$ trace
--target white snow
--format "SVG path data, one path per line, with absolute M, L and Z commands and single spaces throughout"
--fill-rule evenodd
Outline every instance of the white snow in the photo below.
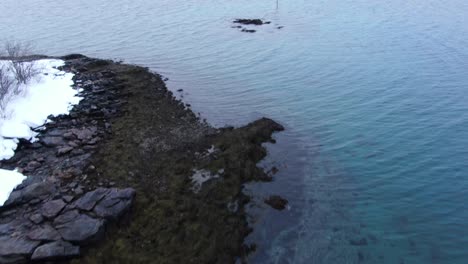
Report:
M 21 84 L 21 93 L 17 95 L 12 94 L 0 115 L 0 160 L 10 158 L 13 156 L 20 138 L 26 139 L 32 142 L 36 140 L 37 133 L 30 129 L 41 126 L 48 121 L 47 117 L 50 115 L 68 114 L 74 104 L 78 104 L 81 98 L 77 97 L 78 91 L 72 88 L 73 82 L 73 74 L 61 71 L 55 68 L 63 65 L 65 61 L 53 59 L 38 60 L 34 62 L 35 67 L 40 71 L 39 75 L 35 77 L 26 84 Z M 2 206 L 16 186 L 20 184 L 26 177 L 19 172 L 0 169 L 0 206 Z M 0 61 L 0 67 L 8 65 L 11 61 Z
M 196 193 L 198 193 L 201 189 L 203 184 L 208 181 L 212 179 L 215 179 L 220 177 L 221 176 L 219 175 L 224 173 L 224 169 L 218 170 L 218 174 L 213 174 L 209 171 L 203 169 L 201 170 L 194 170 L 194 174 L 190 176 L 190 177 L 192 181 L 193 185 L 191 189 Z
M 73 82 L 73 74 L 60 71 L 55 68 L 63 65 L 65 61 L 52 59 L 36 60 L 35 65 L 41 73 L 27 84 L 22 86 L 23 93 L 11 98 L 6 105 L 4 113 L 0 117 L 0 159 L 7 159 L 13 156 L 18 143 L 18 139 L 21 138 L 34 141 L 36 134 L 31 128 L 39 127 L 47 122 L 47 117 L 50 115 L 68 114 L 73 105 L 78 104 L 81 98 L 77 97 L 78 91 L 72 88 Z M 9 63 L 8 61 L 0 61 L 0 66 Z
M 6 201 L 11 193 L 17 185 L 21 184 L 24 179 L 26 179 L 26 176 L 25 176 L 20 173 L 16 171 L 12 171 L 1 169 L 0 170 L 0 206 L 4 206 L 3 205 Z

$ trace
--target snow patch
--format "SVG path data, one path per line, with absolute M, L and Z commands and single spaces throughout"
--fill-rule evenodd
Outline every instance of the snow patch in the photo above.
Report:
M 220 170 L 219 169 L 218 174 L 213 174 L 209 171 L 205 170 L 201 169 L 203 170 L 195 170 L 193 175 L 190 177 L 192 181 L 193 185 L 191 190 L 197 193 L 201 190 L 203 184 L 208 181 L 212 179 L 219 178 L 220 176 L 224 171 L 225 170 Z
M 2 206 L 6 202 L 9 197 L 10 193 L 20 184 L 21 184 L 25 178 L 27 177 L 16 171 L 12 171 L 8 170 L 0 169 L 0 206 Z
M 74 74 L 64 72 L 56 68 L 64 65 L 64 60 L 48 59 L 34 61 L 34 64 L 40 72 L 39 76 L 21 87 L 22 93 L 16 96 L 12 97 L 6 106 L 3 114 L 0 118 L 0 160 L 13 157 L 19 139 L 21 138 L 35 142 L 37 133 L 30 128 L 40 127 L 49 120 L 46 118 L 50 115 L 56 116 L 62 114 L 68 114 L 72 107 L 77 104 L 82 98 L 78 97 L 78 91 L 72 88 Z M 0 61 L 0 66 L 6 65 L 9 61 Z M 4 184 L 0 180 L 0 185 Z

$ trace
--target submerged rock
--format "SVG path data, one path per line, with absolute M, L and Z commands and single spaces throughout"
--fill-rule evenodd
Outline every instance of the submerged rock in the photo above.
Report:
M 263 201 L 269 205 L 273 208 L 278 210 L 282 210 L 285 209 L 288 203 L 288 201 L 280 196 L 276 195 L 273 195 Z
M 368 245 L 367 239 L 366 238 L 362 238 L 360 239 L 352 239 L 349 241 L 351 245 L 356 246 L 363 246 Z

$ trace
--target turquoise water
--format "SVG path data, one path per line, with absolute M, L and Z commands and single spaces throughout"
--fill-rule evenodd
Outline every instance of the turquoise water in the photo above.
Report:
M 0 35 L 7 38 L 34 42 L 38 51 L 49 54 L 79 52 L 94 56 L 118 59 L 147 66 L 170 78 L 168 85 L 172 90 L 183 89 L 182 97 L 212 123 L 218 126 L 229 123 L 239 125 L 264 115 L 280 120 L 289 130 L 277 136 L 278 144 L 268 146 L 270 155 L 263 165 L 268 168 L 274 165 L 280 168 L 274 183 L 248 186 L 247 191 L 259 194 L 249 210 L 255 230 L 248 239 L 259 244 L 258 250 L 250 259 L 252 263 L 468 263 L 468 2 L 459 0 L 450 1 L 422 0 L 356 1 L 339 0 L 321 1 L 279 0 L 278 7 L 275 0 L 240 1 L 165 1 L 90 0 L 86 1 L 2 0 L 0 7 Z M 231 27 L 231 20 L 240 17 L 258 17 L 273 21 L 253 34 L 242 33 Z M 290 200 L 290 210 L 276 213 L 261 204 L 262 197 L 272 193 L 279 193 Z

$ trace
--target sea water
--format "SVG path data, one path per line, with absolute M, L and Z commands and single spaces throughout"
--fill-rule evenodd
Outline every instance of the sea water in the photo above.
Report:
M 162 0 L 158 1 L 102 0 L 62 1 L 38 0 L 2 0 L 0 4 L 0 34 L 1 38 L 33 42 L 37 52 L 53 55 L 78 53 L 145 65 L 169 78 L 168 85 L 171 90 L 184 89 L 178 95 L 215 125 L 233 124 L 240 125 L 262 116 L 268 116 L 284 124 L 288 130 L 275 136 L 279 144 L 267 146 L 270 154 L 261 165 L 268 169 L 275 165 L 279 170 L 273 183 L 248 185 L 245 190 L 257 196 L 248 209 L 254 231 L 246 240 L 259 246 L 249 259 L 253 263 L 435 263 L 468 264 L 468 1 L 406 0 L 373 1 L 367 0 L 287 0 L 227 1 Z M 262 18 L 273 23 L 261 26 L 249 26 L 256 33 L 245 33 L 231 26 L 234 18 Z M 279 194 L 289 200 L 289 209 L 279 212 L 266 207 L 261 201 L 270 194 Z

